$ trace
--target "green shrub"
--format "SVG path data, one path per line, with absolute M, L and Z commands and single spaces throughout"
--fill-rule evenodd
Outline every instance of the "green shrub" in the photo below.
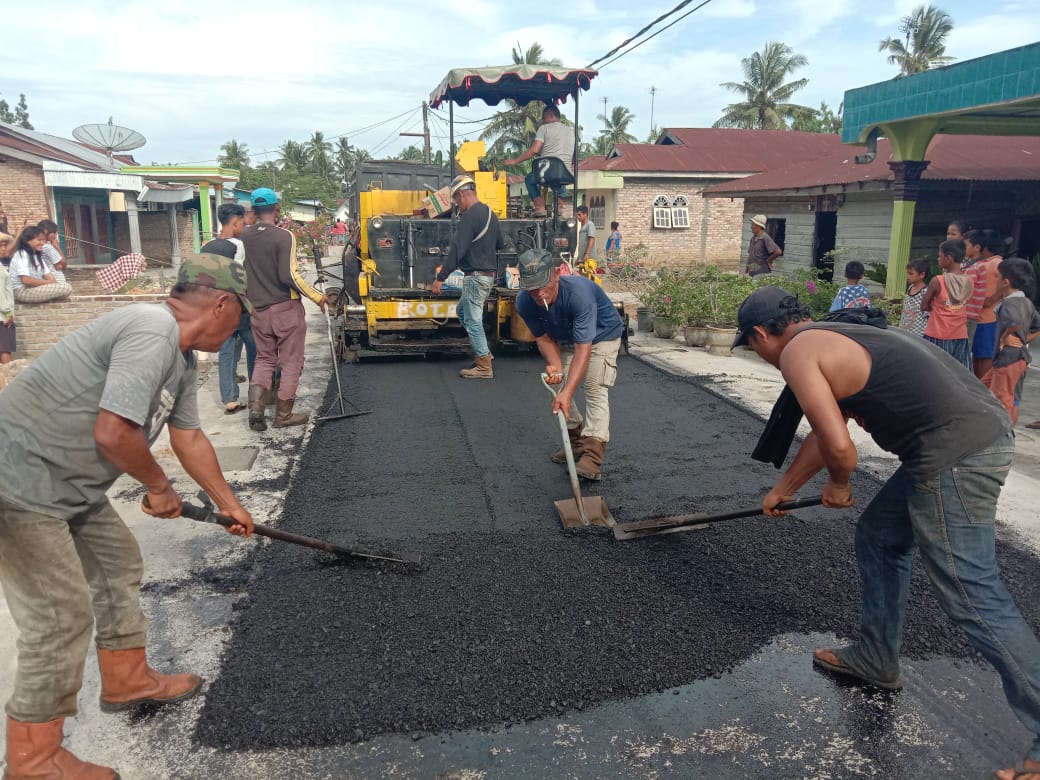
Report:
M 778 286 L 798 297 L 799 301 L 808 306 L 813 319 L 818 319 L 827 313 L 841 285 L 821 280 L 819 269 L 798 269 L 787 275 L 771 274 L 758 277 L 760 285 L 771 285 Z

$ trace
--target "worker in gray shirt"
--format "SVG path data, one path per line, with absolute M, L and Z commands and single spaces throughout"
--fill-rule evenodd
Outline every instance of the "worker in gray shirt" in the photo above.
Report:
M 562 123 L 559 109 L 555 106 L 547 106 L 542 113 L 542 123 L 531 146 L 518 157 L 502 161 L 504 167 L 513 166 L 536 156 L 545 158 L 552 157 L 560 159 L 568 171 L 573 175 L 573 161 L 575 142 L 573 129 Z M 534 209 L 533 217 L 546 217 L 546 205 L 541 193 L 541 186 L 538 174 L 533 170 L 525 176 L 525 184 Z M 559 198 L 569 198 L 569 192 L 564 184 L 553 188 Z
M 596 243 L 596 227 L 589 217 L 589 211 L 587 205 L 580 205 L 575 211 L 577 220 L 580 226 L 576 254 L 576 265 L 583 265 L 587 260 L 597 260 Z

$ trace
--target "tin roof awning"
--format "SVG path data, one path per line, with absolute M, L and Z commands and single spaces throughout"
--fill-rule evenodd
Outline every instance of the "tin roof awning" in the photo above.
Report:
M 108 171 L 87 169 L 71 164 L 45 160 L 42 165 L 45 185 L 50 187 L 110 190 L 138 193 L 143 185 L 143 180 L 141 176 Z
M 452 69 L 431 94 L 430 105 L 437 109 L 444 101 L 467 107 L 471 101 L 478 99 L 489 105 L 496 105 L 504 99 L 510 99 L 522 106 L 534 101 L 541 101 L 551 104 L 566 101 L 567 97 L 576 95 L 579 90 L 589 90 L 592 79 L 598 74 L 597 70 L 584 68 L 575 69 L 538 65 L 521 64 L 493 67 Z
M 145 184 L 137 199 L 143 202 L 164 203 L 181 203 L 192 199 L 195 195 L 195 189 L 193 185 L 187 184 L 165 184 L 149 181 Z

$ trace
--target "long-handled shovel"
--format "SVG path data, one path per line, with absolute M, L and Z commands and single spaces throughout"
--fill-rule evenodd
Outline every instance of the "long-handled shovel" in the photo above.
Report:
M 315 538 L 294 534 L 272 527 L 254 523 L 254 534 L 315 549 L 341 556 L 380 560 L 417 565 L 421 562 L 420 554 L 403 553 L 381 554 L 337 545 Z M 212 506 L 199 506 L 183 502 L 181 511 L 183 516 L 196 521 L 214 523 L 226 528 L 237 523 L 233 518 L 215 512 Z
M 331 320 L 328 310 L 328 304 L 323 312 L 326 323 L 333 370 L 336 381 L 339 413 L 328 413 L 333 407 L 331 406 L 315 419 L 316 422 L 322 422 L 343 419 L 365 415 L 372 412 L 358 410 L 355 405 L 344 399 L 339 370 L 339 361 L 336 353 L 335 340 L 333 334 Z M 317 283 L 321 292 L 325 294 L 324 278 L 319 276 Z M 353 411 L 346 411 L 348 403 Z
M 613 532 L 616 539 L 621 540 L 633 539 L 672 533 L 706 527 L 710 524 L 727 520 L 762 515 L 761 505 L 753 507 L 714 515 L 699 513 L 658 517 L 640 521 L 617 524 L 613 526 Z M 776 508 L 783 511 L 815 506 L 822 504 L 822 496 L 795 500 L 779 504 Z
M 615 522 L 602 497 L 582 497 L 579 485 L 574 458 L 567 426 L 567 410 L 555 414 L 559 421 L 567 463 L 573 498 L 554 502 L 564 528 L 586 527 L 590 525 L 605 526 L 613 526 Z M 540 379 L 555 399 L 557 392 L 548 382 L 548 376 L 542 372 Z

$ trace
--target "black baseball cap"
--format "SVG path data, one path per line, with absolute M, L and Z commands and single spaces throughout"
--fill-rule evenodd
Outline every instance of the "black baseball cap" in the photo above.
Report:
M 754 291 L 743 301 L 738 310 L 738 334 L 731 348 L 746 345 L 750 334 L 754 327 L 784 315 L 799 308 L 798 297 L 775 285 L 766 285 Z

